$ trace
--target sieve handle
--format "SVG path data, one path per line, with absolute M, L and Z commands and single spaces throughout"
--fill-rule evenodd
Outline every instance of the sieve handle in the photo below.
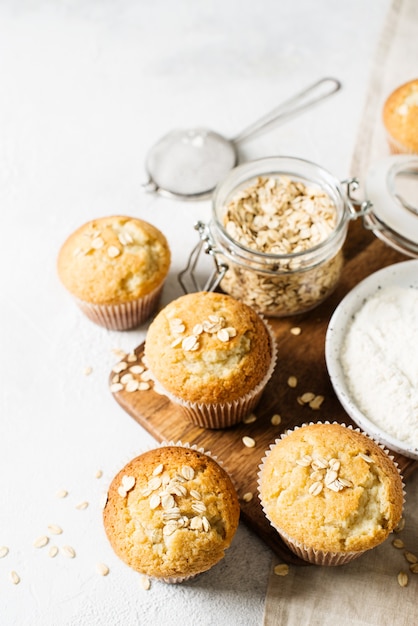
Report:
M 271 125 L 284 121 L 296 115 L 341 89 L 341 82 L 334 78 L 323 78 L 284 102 L 280 104 L 268 113 L 242 131 L 234 138 L 231 141 L 235 143 L 241 142 L 257 134 L 265 131 Z

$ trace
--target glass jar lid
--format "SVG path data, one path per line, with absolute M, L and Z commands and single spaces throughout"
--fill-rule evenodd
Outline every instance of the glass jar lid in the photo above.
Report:
M 365 193 L 373 208 L 363 217 L 366 227 L 371 229 L 376 236 L 393 248 L 411 257 L 418 257 L 418 155 L 398 155 L 385 158 L 375 163 L 368 172 L 365 184 Z

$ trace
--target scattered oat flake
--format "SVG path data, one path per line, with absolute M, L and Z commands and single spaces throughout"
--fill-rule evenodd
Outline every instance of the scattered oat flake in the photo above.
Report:
M 405 546 L 404 542 L 401 539 L 397 538 L 392 541 L 393 548 L 394 547 L 398 549 L 403 549 Z
M 151 584 L 150 580 L 147 576 L 143 575 L 140 578 L 140 586 L 145 590 L 149 590 L 151 586 Z
M 79 510 L 83 510 L 87 508 L 89 505 L 90 504 L 86 501 L 83 501 L 78 504 L 77 504 L 75 508 Z
M 297 378 L 294 376 L 290 376 L 287 381 L 288 386 L 292 388 L 295 388 L 297 385 Z
M 323 488 L 323 484 L 321 481 L 317 481 L 313 483 L 312 484 L 308 490 L 310 494 L 315 496 L 320 494 L 322 492 Z M 329 484 L 328 487 L 330 487 Z
M 149 505 L 151 509 L 155 509 L 160 505 L 161 499 L 159 494 L 153 493 L 155 494 L 152 494 L 149 500 Z
M 135 352 L 132 352 L 127 355 L 126 360 L 130 363 L 136 362 L 137 360 L 137 356 Z
M 136 480 L 134 476 L 124 475 L 122 478 L 121 482 L 122 486 L 126 491 L 130 491 L 135 486 Z
M 256 442 L 255 441 L 254 439 L 248 436 L 244 436 L 242 439 L 243 444 L 247 447 L 251 448 L 255 447 Z
M 249 424 L 253 423 L 257 420 L 257 416 L 253 413 L 251 413 L 246 416 L 242 420 L 244 424 Z
M 64 489 L 61 490 L 56 493 L 56 497 L 60 498 L 64 498 L 68 496 L 68 491 Z
M 309 407 L 314 410 L 318 410 L 321 406 L 324 401 L 324 396 L 320 395 L 316 395 L 309 403 Z
M 49 557 L 53 558 L 57 555 L 59 551 L 57 546 L 53 545 L 49 548 L 49 549 L 48 553 Z
M 279 564 L 274 567 L 274 574 L 280 576 L 284 576 L 288 575 L 289 571 L 289 567 L 287 564 L 283 563 L 281 564 Z
M 135 380 L 131 380 L 127 382 L 125 386 L 125 390 L 129 393 L 135 392 L 135 391 L 139 390 L 140 385 L 139 381 Z
M 164 468 L 163 464 L 162 463 L 158 465 L 157 465 L 153 471 L 152 473 L 154 477 L 162 473 Z
M 315 469 L 321 468 L 322 469 L 326 469 L 328 466 L 328 460 L 323 457 L 317 456 L 312 462 L 312 467 Z
M 119 348 L 114 348 L 111 350 L 114 355 L 115 356 L 120 359 L 123 360 L 127 356 L 125 351 Z
M 128 367 L 128 363 L 125 361 L 121 361 L 119 362 L 113 366 L 112 371 L 115 373 L 119 373 L 127 369 Z
M 20 583 L 21 580 L 19 575 L 18 575 L 16 571 L 11 571 L 10 574 L 10 576 L 12 583 L 16 585 Z
M 109 246 L 107 253 L 110 258 L 115 258 L 121 254 L 121 253 L 120 249 L 116 246 Z
M 221 329 L 217 332 L 217 337 L 221 342 L 225 342 L 229 341 L 230 338 L 228 330 L 225 328 Z
M 279 425 L 281 423 L 282 419 L 280 415 L 278 414 L 274 414 L 271 418 L 271 424 L 275 426 Z
M 243 494 L 242 499 L 245 502 L 250 502 L 253 498 L 253 493 L 251 492 L 247 492 Z
M 47 545 L 49 541 L 49 539 L 46 535 L 38 537 L 34 542 L 33 545 L 36 548 L 41 548 Z
M 92 372 L 93 370 L 91 366 L 86 366 L 83 371 L 83 372 L 85 376 L 89 376 Z
M 400 532 L 404 529 L 405 525 L 405 518 L 402 517 L 397 525 L 394 530 L 395 533 L 399 533 Z
M 100 478 L 103 476 L 103 471 L 99 469 L 100 470 L 97 470 L 95 474 L 95 478 L 99 479 Z
M 9 548 L 6 546 L 1 546 L 0 549 L 0 558 L 4 558 L 9 552 Z
M 62 534 L 63 530 L 62 529 L 59 525 L 55 524 L 49 524 L 48 526 L 48 530 L 53 534 L 57 535 Z
M 194 351 L 198 349 L 199 347 L 199 343 L 197 339 L 194 335 L 193 335 L 185 337 L 182 342 L 182 346 L 183 350 L 188 351 Z
M 109 568 L 106 564 L 102 563 L 98 563 L 96 566 L 96 568 L 99 574 L 103 576 L 107 576 L 109 573 Z
M 304 392 L 300 397 L 301 401 L 304 403 L 308 403 L 314 400 L 315 396 L 315 394 L 311 392 Z
M 360 453 L 359 455 L 365 462 L 370 464 L 374 462 L 372 458 L 366 454 Z
M 189 466 L 185 465 L 181 468 L 181 475 L 187 480 L 191 480 L 194 478 L 195 474 L 195 472 L 193 468 Z
M 398 583 L 401 587 L 405 587 L 408 585 L 409 579 L 408 575 L 406 572 L 402 571 L 400 571 L 397 576 Z
M 418 563 L 413 563 L 415 564 L 411 564 L 409 569 L 410 569 L 411 572 L 415 574 L 418 574 Z
M 65 545 L 61 547 L 61 552 L 68 558 L 75 558 L 76 554 L 75 550 L 70 546 L 69 545 Z
M 121 244 L 125 246 L 126 245 L 132 244 L 134 240 L 133 239 L 131 235 L 127 232 L 122 232 L 118 234 L 118 238 Z
M 296 464 L 303 467 L 308 467 L 311 465 L 312 461 L 312 457 L 308 455 L 306 455 L 301 458 L 296 460 Z
M 301 334 L 301 328 L 299 327 L 292 327 L 290 330 L 290 332 L 291 334 L 296 336 Z
M 408 551 L 405 551 L 404 555 L 406 560 L 411 564 L 414 564 L 418 563 L 418 557 L 414 554 Z
M 102 248 L 104 244 L 104 240 L 101 237 L 97 236 L 91 241 L 91 247 L 96 250 Z
M 112 393 L 116 393 L 124 389 L 124 385 L 118 382 L 116 383 L 112 383 L 110 386 L 110 390 Z

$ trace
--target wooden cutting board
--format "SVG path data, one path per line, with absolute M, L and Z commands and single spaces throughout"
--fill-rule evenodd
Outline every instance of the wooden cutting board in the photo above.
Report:
M 247 425 L 242 424 L 225 430 L 207 430 L 199 428 L 187 421 L 180 410 L 165 397 L 151 390 L 130 393 L 123 390 L 113 394 L 118 403 L 144 428 L 158 441 L 169 440 L 186 442 L 200 446 L 216 455 L 234 479 L 241 501 L 241 519 L 284 561 L 291 564 L 306 564 L 289 551 L 264 516 L 257 495 L 257 474 L 259 465 L 264 453 L 280 434 L 289 428 L 311 421 L 336 421 L 347 424 L 352 424 L 335 395 L 327 373 L 324 350 L 326 330 L 330 317 L 340 301 L 358 282 L 378 269 L 408 259 L 381 242 L 358 221 L 351 223 L 344 250 L 346 262 L 342 278 L 336 291 L 327 301 L 309 313 L 284 319 L 269 319 L 277 340 L 278 360 L 274 373 L 255 412 L 257 421 Z M 307 391 L 324 396 L 325 400 L 318 411 L 298 403 L 297 397 Z M 418 462 L 393 453 L 405 478 L 418 466 Z M 242 436 L 251 436 L 257 444 L 251 449 L 242 443 Z M 270 421 L 273 414 L 279 414 L 282 418 L 279 426 L 273 426 Z M 298 383 L 294 389 L 287 384 L 289 376 L 296 376 Z M 242 496 L 249 492 L 254 495 L 250 502 L 243 501 Z M 291 334 L 290 329 L 296 326 L 302 330 L 299 335 Z M 139 358 L 144 350 L 141 344 L 135 351 Z

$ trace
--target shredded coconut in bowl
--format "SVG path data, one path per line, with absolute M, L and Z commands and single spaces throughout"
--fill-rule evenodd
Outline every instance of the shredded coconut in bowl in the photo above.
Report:
M 418 289 L 394 286 L 378 289 L 376 294 L 367 300 L 352 320 L 343 343 L 341 354 L 341 364 L 353 401 L 367 418 L 389 435 L 418 449 Z

